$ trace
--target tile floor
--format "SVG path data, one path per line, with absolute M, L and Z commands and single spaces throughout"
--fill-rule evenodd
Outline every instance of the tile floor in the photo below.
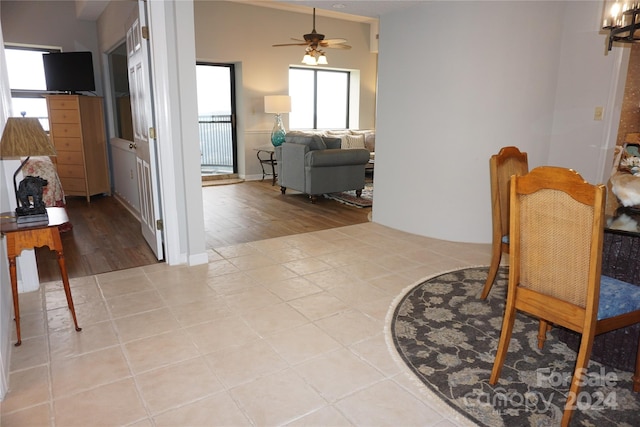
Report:
M 385 318 L 394 299 L 408 286 L 436 273 L 472 265 L 487 265 L 490 245 L 451 243 L 408 234 L 369 223 L 231 246 L 210 251 L 209 265 L 171 267 L 161 264 L 71 280 L 72 290 L 82 332 L 74 332 L 60 281 L 43 284 L 40 291 L 21 295 L 23 345 L 14 348 L 11 357 L 10 390 L 1 405 L 0 426 L 91 426 L 100 425 L 147 426 L 455 426 L 469 423 L 456 417 L 437 400 L 420 391 L 389 351 L 386 341 Z

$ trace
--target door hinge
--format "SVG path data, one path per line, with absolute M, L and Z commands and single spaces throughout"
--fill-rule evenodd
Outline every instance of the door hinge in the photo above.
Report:
M 163 230 L 163 221 L 162 219 L 158 219 L 156 222 L 156 226 L 157 230 Z
M 141 34 L 143 39 L 148 40 L 149 40 L 149 27 L 147 26 L 142 26 L 141 29 Z
M 150 127 L 149 130 L 148 134 L 150 139 L 156 139 L 155 127 Z

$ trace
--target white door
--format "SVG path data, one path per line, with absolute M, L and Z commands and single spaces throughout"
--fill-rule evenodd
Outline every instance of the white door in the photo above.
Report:
M 138 189 L 140 205 L 140 215 L 142 234 L 159 260 L 164 258 L 162 242 L 162 227 L 157 174 L 157 158 L 156 143 L 153 133 L 153 112 L 148 41 L 143 35 L 143 29 L 146 33 L 146 22 L 145 1 L 138 1 L 138 9 L 130 19 L 128 27 L 126 40 L 129 76 L 129 84 L 133 125 L 134 143 L 129 146 L 136 152 Z

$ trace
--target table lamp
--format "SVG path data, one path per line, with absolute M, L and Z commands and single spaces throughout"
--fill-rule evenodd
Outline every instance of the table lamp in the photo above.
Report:
M 0 159 L 19 159 L 26 156 L 14 174 L 13 181 L 16 198 L 16 223 L 23 223 L 48 221 L 45 204 L 43 200 L 43 186 L 47 185 L 47 181 L 38 177 L 28 176 L 23 179 L 18 187 L 16 182 L 17 176 L 31 156 L 56 156 L 56 152 L 48 137 L 37 118 L 12 117 L 7 120 L 0 142 Z
M 281 117 L 281 113 L 286 113 L 291 112 L 291 97 L 284 95 L 273 95 L 271 96 L 265 96 L 264 101 L 265 113 L 271 113 L 276 114 L 274 126 L 271 135 L 271 141 L 274 146 L 279 146 L 284 142 L 286 133 Z

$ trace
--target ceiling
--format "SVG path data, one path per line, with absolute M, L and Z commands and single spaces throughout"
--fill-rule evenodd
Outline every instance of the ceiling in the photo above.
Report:
M 424 0 L 281 0 L 279 1 L 257 1 L 249 3 L 267 7 L 284 8 L 317 8 L 316 13 L 326 16 L 333 16 L 339 18 L 364 22 L 376 19 L 385 14 L 408 7 Z M 352 17 L 339 16 L 344 14 L 352 15 Z
M 368 22 L 378 19 L 381 15 L 410 6 L 422 0 L 287 0 L 279 1 L 251 0 L 231 0 L 263 7 L 268 7 L 305 13 L 311 13 L 312 8 L 316 8 L 319 15 L 360 22 Z M 78 19 L 93 21 L 97 20 L 109 2 L 108 0 L 75 0 Z

